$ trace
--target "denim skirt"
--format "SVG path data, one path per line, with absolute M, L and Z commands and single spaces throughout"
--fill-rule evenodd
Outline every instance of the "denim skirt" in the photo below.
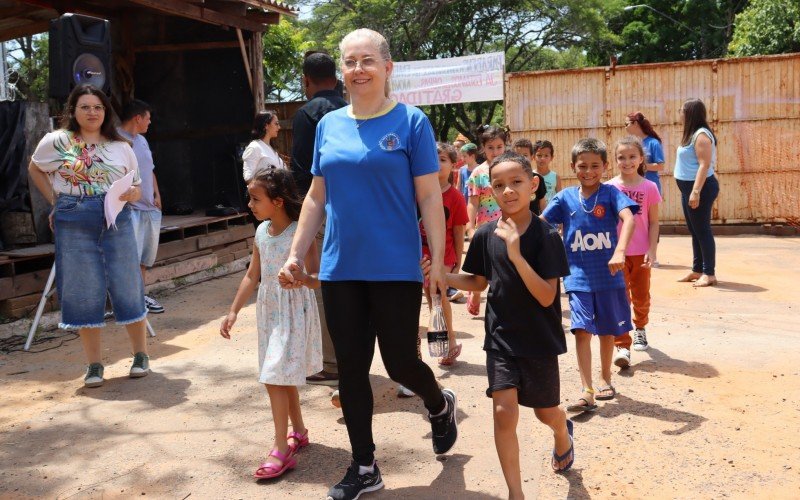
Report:
M 60 195 L 57 200 L 54 214 L 56 281 L 61 310 L 61 322 L 58 326 L 63 329 L 96 328 L 105 326 L 104 319 L 106 300 L 109 296 L 117 324 L 127 324 L 139 321 L 146 317 L 143 285 L 129 204 L 125 206 L 116 218 L 116 227 L 107 228 L 104 211 L 104 196 L 80 196 Z

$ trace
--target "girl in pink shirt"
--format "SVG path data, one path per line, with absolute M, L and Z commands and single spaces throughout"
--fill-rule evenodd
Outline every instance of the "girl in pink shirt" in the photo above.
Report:
M 639 205 L 639 212 L 634 216 L 635 226 L 634 234 L 626 250 L 626 259 L 624 273 L 629 299 L 633 306 L 633 323 L 635 327 L 633 338 L 628 333 L 616 337 L 615 344 L 617 350 L 614 357 L 614 364 L 622 368 L 629 366 L 631 344 L 636 351 L 643 351 L 648 349 L 645 327 L 648 323 L 650 304 L 650 272 L 657 249 L 659 230 L 658 208 L 661 198 L 657 185 L 644 177 L 646 167 L 644 150 L 641 142 L 635 136 L 629 136 L 620 140 L 615 147 L 615 156 L 620 174 L 607 182 L 621 191 Z

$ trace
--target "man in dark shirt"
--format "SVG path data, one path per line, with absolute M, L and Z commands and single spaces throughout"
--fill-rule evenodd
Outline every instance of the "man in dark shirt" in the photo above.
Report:
M 337 87 L 336 69 L 334 61 L 328 54 L 316 52 L 306 56 L 303 65 L 303 82 L 306 95 L 310 100 L 296 112 L 293 121 L 293 143 L 290 167 L 300 193 L 305 196 L 309 190 L 313 176 L 311 170 L 317 125 L 324 115 L 347 104 Z M 332 342 L 327 328 L 320 289 L 315 291 L 322 329 L 323 359 L 323 371 L 308 377 L 307 383 L 334 386 L 338 384 L 338 367 Z M 317 245 L 321 252 L 323 242 L 324 226 L 317 235 Z M 336 405 L 338 401 L 338 393 L 333 393 L 332 402 Z
M 331 111 L 344 107 L 347 103 L 336 89 L 337 85 L 336 70 L 334 61 L 327 53 L 310 53 L 303 62 L 303 82 L 306 95 L 310 100 L 296 112 L 293 121 L 293 142 L 290 167 L 300 192 L 304 196 L 308 192 L 313 177 L 311 171 L 315 137 L 317 125 L 323 116 Z

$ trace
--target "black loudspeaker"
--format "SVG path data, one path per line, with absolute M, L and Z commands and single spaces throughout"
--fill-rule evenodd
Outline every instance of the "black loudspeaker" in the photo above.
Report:
M 94 86 L 109 95 L 111 87 L 111 51 L 110 22 L 106 20 L 82 15 L 68 13 L 51 21 L 49 33 L 50 97 L 64 100 L 75 86 L 86 83 Z

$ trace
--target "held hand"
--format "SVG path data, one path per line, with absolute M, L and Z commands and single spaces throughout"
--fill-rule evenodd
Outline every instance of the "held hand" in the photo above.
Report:
M 623 270 L 624 268 L 625 259 L 624 252 L 617 252 L 615 251 L 608 263 L 608 267 L 611 275 L 615 275 L 618 272 Z
M 431 262 L 429 258 L 424 255 L 420 261 L 420 266 L 423 276 L 424 282 L 427 284 L 429 281 L 430 276 Z
M 139 188 L 135 186 L 131 186 L 124 194 L 119 197 L 119 201 L 132 202 L 139 200 Z
M 235 323 L 237 319 L 237 313 L 231 311 L 223 320 L 220 326 L 220 334 L 223 338 L 230 339 L 230 332 Z
M 689 198 L 688 203 L 688 204 L 691 209 L 694 209 L 698 208 L 700 201 L 700 196 L 699 192 L 695 191 L 692 191 Z
M 298 264 L 293 263 L 288 266 L 289 275 L 293 278 L 290 280 L 282 270 L 278 276 L 278 280 L 281 287 L 287 289 L 296 289 L 308 284 L 310 278 Z
M 517 258 L 520 254 L 520 235 L 515 222 L 510 219 L 504 220 L 500 219 L 494 232 L 499 237 L 506 243 L 509 258 Z

